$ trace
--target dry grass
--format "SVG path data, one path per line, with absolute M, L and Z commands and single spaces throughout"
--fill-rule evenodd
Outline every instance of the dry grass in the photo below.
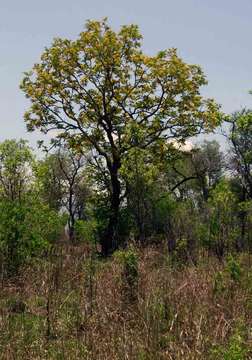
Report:
M 252 359 L 251 331 L 252 327 L 252 273 L 250 269 L 250 255 L 244 255 L 240 257 L 242 273 L 237 280 L 232 278 L 232 271 L 225 262 L 221 264 L 215 258 L 201 256 L 197 266 L 190 264 L 182 267 L 171 262 L 164 249 L 150 248 L 139 250 L 139 275 L 136 290 L 136 299 L 127 298 L 125 279 L 122 275 L 123 266 L 117 257 L 105 261 L 94 258 L 91 253 L 82 247 L 68 247 L 64 245 L 48 259 L 41 259 L 23 271 L 22 278 L 2 282 L 0 301 L 0 359 L 92 359 L 96 360 L 131 359 L 143 360 L 152 359 L 184 360 L 201 359 Z

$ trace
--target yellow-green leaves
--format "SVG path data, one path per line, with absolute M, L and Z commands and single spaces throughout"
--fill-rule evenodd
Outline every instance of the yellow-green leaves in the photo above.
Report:
M 107 158 L 112 158 L 115 153 L 121 156 L 135 145 L 145 147 L 161 138 L 173 137 L 183 139 L 196 134 L 202 129 L 209 131 L 220 123 L 220 117 L 219 108 L 213 100 L 205 100 L 200 94 L 200 88 L 207 83 L 204 74 L 199 66 L 186 64 L 178 55 L 176 49 L 169 49 L 158 52 L 156 56 L 149 56 L 143 53 L 141 49 L 142 36 L 136 25 L 122 26 L 118 33 L 108 26 L 107 18 L 100 21 L 88 21 L 85 29 L 76 40 L 55 39 L 51 47 L 47 48 L 41 56 L 41 62 L 34 65 L 32 72 L 26 73 L 21 88 L 31 101 L 31 106 L 25 117 L 28 129 L 33 130 L 37 128 L 47 133 L 51 129 L 59 129 L 65 132 L 65 138 L 81 137 L 84 142 L 95 149 L 101 155 L 106 154 Z M 136 134 L 138 138 L 136 143 Z

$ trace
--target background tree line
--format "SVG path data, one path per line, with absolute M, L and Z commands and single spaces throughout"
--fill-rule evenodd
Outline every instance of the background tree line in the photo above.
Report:
M 142 246 L 165 242 L 167 246 L 167 251 L 185 260 L 197 261 L 199 252 L 204 251 L 214 254 L 221 259 L 231 251 L 251 250 L 251 168 L 252 156 L 251 137 L 247 135 L 252 132 L 251 111 L 245 110 L 231 116 L 229 122 L 230 128 L 228 132 L 229 146 L 227 153 L 222 152 L 217 141 L 205 141 L 199 145 L 185 144 L 170 142 L 162 143 L 158 153 L 156 148 L 145 149 L 133 148 L 129 153 L 120 170 L 119 181 L 123 191 L 118 212 L 118 220 L 113 248 L 125 247 L 132 240 Z M 94 242 L 99 252 L 104 232 L 108 224 L 111 208 L 111 187 L 109 173 L 101 159 L 90 152 L 80 154 L 64 144 L 59 144 L 39 161 L 25 140 L 6 140 L 0 144 L 0 199 L 1 213 L 0 217 L 2 260 L 3 268 L 9 274 L 34 256 L 45 256 L 49 248 L 63 241 L 75 245 L 85 242 Z

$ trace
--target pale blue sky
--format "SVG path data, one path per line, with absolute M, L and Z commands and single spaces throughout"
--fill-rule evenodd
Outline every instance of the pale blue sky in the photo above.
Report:
M 203 93 L 214 98 L 223 105 L 224 111 L 229 112 L 239 109 L 243 106 L 252 107 L 252 96 L 248 96 L 248 90 L 252 88 L 252 45 L 251 41 L 252 27 L 252 0 L 158 0 L 154 1 L 146 0 L 65 0 L 0 0 L 0 141 L 6 138 L 20 137 L 29 138 L 34 145 L 39 136 L 34 134 L 27 136 L 23 119 L 23 114 L 28 104 L 18 87 L 24 71 L 30 70 L 33 64 L 38 61 L 44 47 L 49 46 L 53 38 L 57 36 L 75 38 L 82 29 L 86 19 L 100 19 L 107 16 L 112 26 L 116 29 L 122 24 L 137 23 L 144 37 L 144 50 L 149 53 L 154 53 L 159 50 L 171 47 L 177 47 L 180 54 L 187 62 L 201 64 L 209 80 L 209 84 Z

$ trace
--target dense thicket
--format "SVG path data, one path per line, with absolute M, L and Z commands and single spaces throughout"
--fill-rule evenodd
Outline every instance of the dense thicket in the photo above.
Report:
M 119 219 L 117 227 L 117 242 L 114 247 L 124 247 L 133 242 L 142 246 L 155 243 L 167 243 L 167 252 L 182 257 L 183 261 L 191 260 L 196 263 L 198 255 L 203 249 L 221 259 L 232 251 L 251 250 L 251 200 L 249 176 L 251 176 L 251 147 L 242 143 L 243 127 L 240 135 L 238 122 L 235 132 L 230 132 L 230 147 L 228 153 L 221 152 L 219 144 L 215 141 L 206 141 L 199 145 L 173 143 L 169 142 L 162 146 L 162 154 L 157 157 L 155 152 L 145 149 L 133 149 L 121 169 L 120 182 L 125 189 L 119 210 Z M 50 247 L 55 246 L 61 241 L 67 241 L 72 244 L 94 243 L 99 253 L 101 240 L 108 221 L 110 208 L 110 192 L 108 175 L 99 159 L 93 159 L 89 153 L 79 155 L 65 146 L 60 146 L 52 153 L 45 155 L 44 159 L 37 160 L 25 141 L 6 140 L 0 146 L 0 205 L 2 210 L 0 217 L 2 261 L 6 266 L 5 271 L 14 270 L 34 256 L 43 256 Z M 240 164 L 237 151 L 233 144 L 235 135 L 239 140 L 239 145 L 244 151 L 241 158 L 246 164 Z M 250 118 L 246 112 L 246 119 L 250 122 Z M 249 124 L 242 125 L 249 129 Z

